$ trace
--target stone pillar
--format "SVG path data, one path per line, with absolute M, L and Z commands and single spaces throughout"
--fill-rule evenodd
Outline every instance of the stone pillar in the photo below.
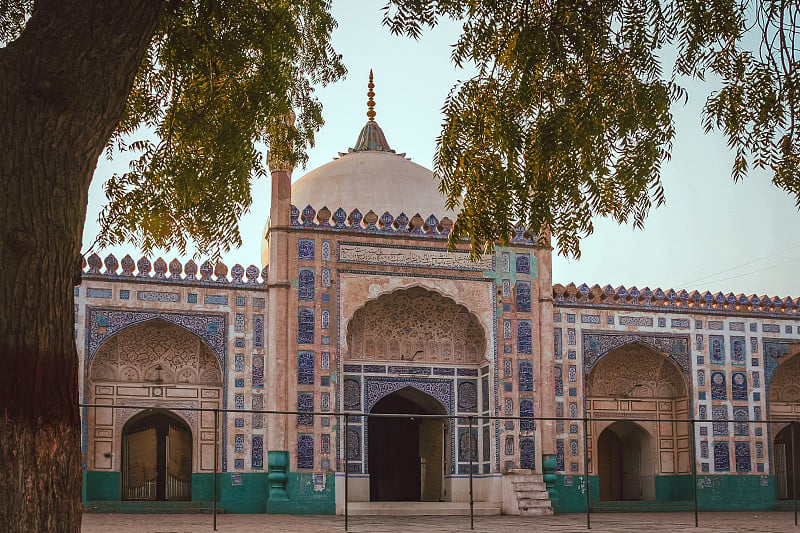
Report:
M 547 417 L 554 417 L 556 412 L 555 405 L 553 316 L 552 279 L 552 249 L 550 242 L 549 234 L 541 236 L 534 253 L 537 261 L 537 276 L 539 297 L 538 302 L 539 344 L 539 367 L 538 371 L 539 379 L 538 386 L 540 406 L 538 416 Z M 541 436 L 541 452 L 543 456 L 556 453 L 556 434 L 554 421 L 540 421 L 539 425 Z
M 279 163 L 269 160 L 272 181 L 271 192 L 270 223 L 265 235 L 268 245 L 264 260 L 269 262 L 268 285 L 268 306 L 267 349 L 265 365 L 265 377 L 267 388 L 266 403 L 267 409 L 285 411 L 290 409 L 289 397 L 291 392 L 288 387 L 288 365 L 291 360 L 291 314 L 289 306 L 291 288 L 289 275 L 290 261 L 288 229 L 291 221 L 291 178 L 292 166 L 287 163 Z M 267 449 L 271 455 L 273 451 L 285 451 L 290 449 L 287 432 L 290 420 L 284 415 L 267 415 Z

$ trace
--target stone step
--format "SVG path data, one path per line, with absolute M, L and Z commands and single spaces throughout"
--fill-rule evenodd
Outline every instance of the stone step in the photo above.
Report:
M 551 507 L 545 508 L 530 508 L 525 510 L 521 510 L 522 516 L 552 516 L 554 513 Z
M 355 516 L 368 516 L 372 515 L 391 516 L 469 516 L 470 512 L 469 502 L 348 502 L 348 514 Z M 486 502 L 473 502 L 473 514 L 478 516 L 499 515 L 501 511 L 500 503 Z
M 540 508 L 544 507 L 551 508 L 551 503 L 548 498 L 533 498 L 523 497 L 518 499 L 518 506 L 521 510 L 536 507 Z
M 150 514 L 211 514 L 213 510 L 213 503 L 209 501 L 86 501 L 83 505 L 84 512 L 93 513 Z M 226 511 L 218 504 L 217 513 L 222 514 Z
M 545 500 L 549 500 L 549 494 L 545 491 L 515 491 L 518 500 L 526 499 Z
M 530 476 L 538 478 L 540 482 L 542 479 L 542 474 L 538 474 L 534 473 L 527 469 L 512 469 L 508 471 L 508 475 L 523 476 Z
M 515 491 L 519 492 L 530 491 L 546 491 L 546 485 L 544 482 L 522 481 L 512 481 L 512 487 Z

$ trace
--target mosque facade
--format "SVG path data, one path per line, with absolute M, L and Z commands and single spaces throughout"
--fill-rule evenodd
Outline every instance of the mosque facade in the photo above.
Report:
M 80 286 L 75 288 L 76 334 L 80 371 L 83 428 L 84 506 L 90 510 L 150 509 L 161 502 L 204 508 L 214 497 L 225 512 L 342 513 L 347 471 L 347 502 L 367 508 L 373 502 L 468 503 L 470 495 L 486 513 L 531 514 L 584 511 L 586 507 L 614 509 L 684 509 L 696 495 L 701 509 L 778 509 L 795 495 L 800 419 L 800 299 L 551 283 L 551 246 L 520 229 L 509 244 L 473 262 L 465 245 L 448 252 L 445 242 L 455 215 L 444 207 L 431 172 L 391 149 L 372 113 L 353 148 L 292 184 L 290 167 L 272 164 L 272 198 L 262 251 L 263 267 L 126 258 L 89 256 Z M 390 417 L 398 413 L 418 415 L 413 419 Z

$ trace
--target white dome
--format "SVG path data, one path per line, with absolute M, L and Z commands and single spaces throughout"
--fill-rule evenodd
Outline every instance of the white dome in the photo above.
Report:
M 395 218 L 403 212 L 410 219 L 417 213 L 425 220 L 432 214 L 440 220 L 445 217 L 455 218 L 454 213 L 444 208 L 445 197 L 438 191 L 438 182 L 430 170 L 407 159 L 403 156 L 389 151 L 364 150 L 351 152 L 310 172 L 292 184 L 292 204 L 301 211 L 308 205 L 319 211 L 323 206 L 334 212 L 340 207 L 349 215 L 356 208 L 364 215 L 372 209 L 379 217 L 386 211 Z

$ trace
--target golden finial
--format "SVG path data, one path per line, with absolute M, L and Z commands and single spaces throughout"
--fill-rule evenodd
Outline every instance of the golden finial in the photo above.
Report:
M 375 95 L 373 90 L 375 86 L 373 82 L 373 73 L 371 68 L 369 76 L 368 91 L 367 96 L 368 94 L 369 99 L 367 103 L 368 107 L 368 111 L 367 114 L 369 121 L 374 121 L 374 117 L 377 115 L 374 109 L 375 103 L 373 99 Z

